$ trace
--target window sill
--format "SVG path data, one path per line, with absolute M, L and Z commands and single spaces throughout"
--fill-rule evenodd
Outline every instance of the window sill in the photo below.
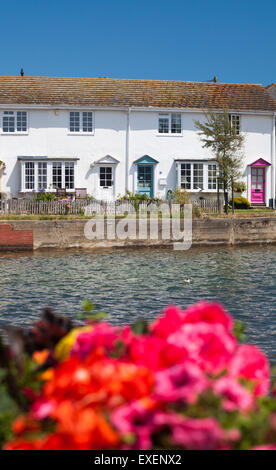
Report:
M 161 133 L 156 133 L 156 136 L 159 137 L 183 137 L 183 133 L 178 134 L 176 133 L 177 134 L 167 133 L 169 134 Z
M 25 136 L 29 135 L 29 132 L 1 132 L 1 135 L 4 136 Z
M 84 132 L 68 132 L 67 135 L 70 136 L 94 136 L 95 132 L 86 132 L 88 133 Z
M 204 189 L 200 190 L 196 189 L 186 189 L 184 190 L 190 193 L 196 193 L 194 194 L 204 193 L 213 193 L 213 194 L 217 193 L 217 189 Z M 221 193 L 224 191 L 221 189 L 218 191 Z

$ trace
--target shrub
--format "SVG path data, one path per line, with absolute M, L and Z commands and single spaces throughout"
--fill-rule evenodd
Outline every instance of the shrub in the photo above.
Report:
M 246 184 L 242 181 L 238 181 L 240 182 L 235 182 L 233 185 L 233 189 L 235 193 L 241 193 L 245 192 L 247 188 Z
M 240 196 L 238 197 L 234 197 L 234 208 L 237 209 L 249 209 L 251 206 L 250 202 L 245 198 Z M 229 202 L 229 205 L 232 206 L 232 198 Z
M 181 188 L 174 190 L 172 193 L 172 197 L 171 199 L 173 203 L 182 205 L 191 203 L 190 194 L 184 189 L 179 189 Z
M 13 334 L 11 349 L 1 344 L 1 365 L 0 388 L 5 387 L 5 407 L 0 409 L 0 433 L 5 449 L 39 450 L 62 449 L 66 450 L 117 449 L 246 449 L 259 448 L 276 449 L 276 391 L 270 385 L 270 373 L 268 360 L 258 347 L 240 343 L 243 335 L 240 323 L 236 326 L 231 316 L 215 303 L 200 302 L 184 311 L 172 305 L 150 325 L 141 320 L 132 325 L 114 326 L 103 320 L 101 312 L 93 316 L 93 306 L 86 301 L 85 307 L 90 316 L 85 325 L 76 327 L 66 318 L 58 317 L 48 309 L 30 332 L 20 336 L 17 345 Z
M 55 199 L 55 194 L 50 192 L 42 191 L 41 191 L 36 194 L 35 199 L 38 201 L 42 201 L 46 202 L 47 201 L 51 201 Z

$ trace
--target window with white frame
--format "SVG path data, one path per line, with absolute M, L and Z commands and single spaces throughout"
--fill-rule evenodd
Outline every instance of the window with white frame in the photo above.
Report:
M 229 117 L 230 122 L 232 130 L 233 128 L 234 130 L 236 135 L 239 135 L 240 133 L 240 116 L 236 114 L 230 114 Z
M 75 133 L 93 133 L 93 112 L 89 111 L 81 112 L 77 111 L 73 111 L 71 112 L 70 113 L 70 119 L 69 128 L 70 132 Z
M 184 189 L 188 189 L 188 190 L 192 189 L 191 180 L 191 169 L 192 165 L 189 163 L 183 163 L 180 165 L 181 177 L 180 175 L 180 180 L 181 188 Z
M 38 190 L 47 189 L 47 163 L 45 162 L 38 162 L 38 166 L 37 170 L 38 176 Z
M 202 190 L 207 191 L 213 191 L 217 190 L 217 168 L 218 168 L 216 163 L 200 162 L 193 162 L 192 161 L 188 162 L 178 163 L 178 186 L 189 191 L 198 191 Z M 221 190 L 221 182 L 219 186 Z
M 26 133 L 28 129 L 27 126 L 27 112 L 25 111 L 4 111 L 2 115 L 2 132 L 5 133 Z
M 160 113 L 159 116 L 158 129 L 158 133 L 161 134 L 181 134 L 182 130 L 181 119 L 181 114 L 179 113 Z
M 71 161 L 51 161 L 47 162 L 35 161 L 22 161 L 22 191 L 29 191 L 54 190 L 58 188 L 65 188 L 72 191 L 75 187 L 75 163 Z
M 72 162 L 65 162 L 65 188 L 68 189 L 74 189 L 74 163 Z
M 52 183 L 54 188 L 61 188 L 63 187 L 62 182 L 62 162 L 53 162 L 52 167 Z
M 34 162 L 26 162 L 25 165 L 25 186 L 26 190 L 33 190 L 35 187 L 35 166 Z
M 194 189 L 203 189 L 203 164 L 201 163 L 194 163 L 193 166 L 193 185 Z
M 211 190 L 216 190 L 217 188 L 217 165 L 215 164 L 208 164 L 208 189 Z
M 100 186 L 104 188 L 109 188 L 111 187 L 113 183 L 112 179 L 112 167 L 111 167 L 104 166 L 99 168 L 100 174 Z

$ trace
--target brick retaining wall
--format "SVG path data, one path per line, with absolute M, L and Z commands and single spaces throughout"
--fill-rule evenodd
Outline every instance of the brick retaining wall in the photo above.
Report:
M 15 229 L 12 224 L 0 223 L 0 251 L 11 250 L 33 250 L 33 229 L 24 226 L 24 229 L 20 228 L 19 229 Z

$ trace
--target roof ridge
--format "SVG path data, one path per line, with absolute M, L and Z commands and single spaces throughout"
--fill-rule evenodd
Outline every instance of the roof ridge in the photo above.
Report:
M 160 79 L 128 78 L 104 77 L 83 77 L 69 76 L 71 77 L 63 76 L 36 76 L 29 75 L 31 76 L 24 75 L 23 77 L 16 75 L 17 76 L 11 75 L 9 76 L 0 76 L 0 79 L 7 78 L 16 78 L 22 80 L 29 78 L 42 79 L 60 79 L 64 80 L 68 79 L 81 80 L 99 80 L 97 79 L 105 80 L 126 81 L 124 82 L 131 81 L 138 82 L 136 81 L 145 82 L 162 82 L 181 83 L 185 83 L 202 84 L 202 83 L 210 85 L 229 85 L 250 86 L 259 86 L 263 88 L 269 88 L 264 86 L 264 85 L 260 83 L 250 83 L 228 82 L 213 82 L 212 80 L 208 81 L 203 81 L 181 80 Z

